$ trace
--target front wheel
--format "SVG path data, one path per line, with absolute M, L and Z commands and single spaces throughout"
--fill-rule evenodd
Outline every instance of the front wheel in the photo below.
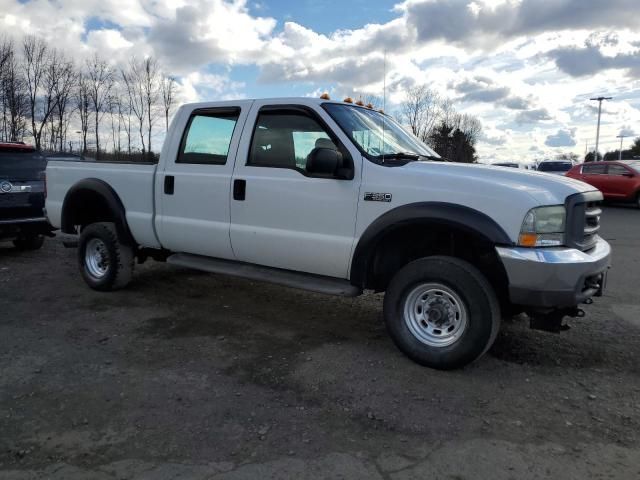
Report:
M 108 291 L 115 290 L 125 287 L 131 280 L 134 267 L 134 253 L 132 247 L 121 243 L 118 238 L 116 229 L 114 224 L 109 222 L 101 222 L 88 225 L 82 230 L 79 241 L 78 258 L 80 271 L 84 280 L 91 288 L 101 291 Z
M 477 268 L 465 261 L 453 257 L 435 256 L 416 260 L 406 265 L 392 278 L 384 299 L 384 317 L 387 328 L 395 344 L 408 356 L 421 365 L 444 370 L 463 367 L 482 356 L 491 346 L 498 332 L 500 323 L 500 307 L 492 286 Z

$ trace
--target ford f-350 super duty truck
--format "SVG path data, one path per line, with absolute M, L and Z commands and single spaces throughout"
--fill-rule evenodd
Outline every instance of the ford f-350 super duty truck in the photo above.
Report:
M 266 281 L 327 294 L 355 296 L 366 290 L 385 292 L 384 318 L 392 339 L 405 354 L 423 365 L 444 369 L 460 367 L 480 357 L 493 344 L 502 317 L 526 311 L 534 328 L 560 331 L 564 317 L 584 315 L 579 306 L 602 294 L 611 253 L 609 244 L 599 236 L 601 192 L 582 182 L 541 173 L 446 162 L 387 115 L 363 106 L 325 99 L 287 98 L 197 103 L 182 106 L 175 115 L 157 164 L 49 160 L 46 172 L 47 190 L 46 213 L 51 224 L 65 233 L 77 235 L 80 274 L 92 289 L 107 291 L 124 287 L 131 280 L 136 257 L 140 263 L 149 257 L 184 267 Z

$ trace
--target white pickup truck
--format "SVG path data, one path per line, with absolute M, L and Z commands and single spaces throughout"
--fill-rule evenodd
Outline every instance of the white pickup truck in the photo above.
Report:
M 140 263 L 148 257 L 195 269 L 266 281 L 327 294 L 357 296 L 367 289 L 385 293 L 384 318 L 392 339 L 403 352 L 421 364 L 440 369 L 459 368 L 479 358 L 494 342 L 502 316 L 528 311 L 532 327 L 559 332 L 564 316 L 583 316 L 580 305 L 601 294 L 610 260 L 610 245 L 598 236 L 601 193 L 583 182 L 545 174 L 484 166 L 447 163 L 387 115 L 362 106 L 325 99 L 289 98 L 198 103 L 181 106 L 166 137 L 158 164 L 50 160 L 46 172 L 47 186 L 46 213 L 51 224 L 66 234 L 78 234 L 79 271 L 90 288 L 114 291 L 130 282 L 136 257 Z

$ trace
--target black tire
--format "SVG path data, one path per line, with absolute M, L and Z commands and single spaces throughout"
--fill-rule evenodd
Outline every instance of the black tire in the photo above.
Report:
M 109 222 L 102 222 L 88 225 L 82 230 L 79 241 L 78 256 L 79 266 L 82 277 L 91 288 L 100 291 L 110 291 L 120 289 L 126 286 L 132 278 L 134 266 L 134 251 L 132 246 L 123 244 L 119 241 L 115 225 Z M 102 271 L 102 275 L 96 274 L 96 267 L 91 267 L 87 257 L 87 247 L 99 246 L 101 260 L 97 261 L 98 269 Z
M 40 249 L 43 245 L 44 241 L 44 235 L 35 235 L 31 234 L 29 235 L 22 235 L 14 240 L 13 239 L 13 243 L 16 249 L 24 251 L 36 250 Z
M 445 370 L 460 368 L 478 359 L 491 347 L 498 333 L 501 318 L 499 302 L 491 285 L 481 272 L 468 262 L 456 258 L 443 256 L 435 256 L 416 260 L 403 267 L 391 280 L 384 299 L 384 317 L 387 328 L 391 337 L 400 350 L 417 363 L 433 368 Z M 432 346 L 421 339 L 411 331 L 410 324 L 415 328 L 426 325 L 424 320 L 417 326 L 405 317 L 405 302 L 410 313 L 411 296 L 427 284 L 439 285 L 456 295 L 464 306 L 466 322 L 464 329 L 448 334 L 453 344 Z M 432 293 L 437 302 L 439 293 Z M 422 307 L 418 306 L 416 310 L 419 314 Z M 418 299 L 424 302 L 426 296 Z
M 636 207 L 640 209 L 640 192 L 638 192 L 635 199 L 635 203 Z

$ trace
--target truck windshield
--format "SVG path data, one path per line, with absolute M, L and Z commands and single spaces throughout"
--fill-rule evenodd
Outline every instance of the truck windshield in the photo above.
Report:
M 377 111 L 353 105 L 325 103 L 323 107 L 342 129 L 359 147 L 369 158 L 381 162 L 385 161 L 385 157 L 396 159 L 419 160 L 440 160 L 441 158 L 437 153 L 404 129 L 402 126 L 389 117 Z

